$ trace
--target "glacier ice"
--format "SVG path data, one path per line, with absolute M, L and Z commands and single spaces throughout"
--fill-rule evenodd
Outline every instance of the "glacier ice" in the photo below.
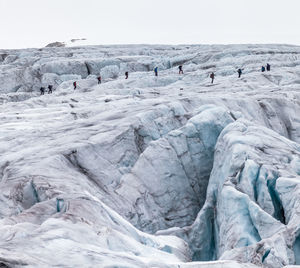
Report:
M 180 46 L 120 45 L 62 48 L 50 48 L 0 51 L 0 244 L 0 266 L 13 267 L 27 266 L 32 267 L 176 267 L 290 267 L 300 264 L 299 186 L 300 172 L 300 104 L 299 99 L 300 47 L 284 45 L 234 45 L 222 46 L 192 45 Z M 54 93 L 39 96 L 39 87 L 54 85 Z M 267 61 L 272 65 L 272 72 L 261 73 L 258 68 Z M 242 78 L 238 80 L 236 70 L 239 66 L 245 68 Z M 209 75 L 213 70 L 216 75 L 215 84 L 211 85 Z M 154 78 L 153 71 L 154 66 L 159 66 L 159 76 Z M 185 74 L 179 76 L 177 66 L 182 64 Z M 96 78 L 100 72 L 103 80 L 99 86 Z M 130 71 L 129 79 L 124 79 L 124 71 Z M 74 91 L 72 84 L 76 80 L 79 87 Z

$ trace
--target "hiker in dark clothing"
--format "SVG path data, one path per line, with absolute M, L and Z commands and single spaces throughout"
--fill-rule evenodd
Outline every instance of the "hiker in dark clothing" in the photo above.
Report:
M 128 76 L 129 74 L 127 70 L 125 73 L 125 79 L 128 79 Z
M 179 74 L 183 74 L 183 69 L 181 68 L 183 68 L 181 64 L 178 68 L 179 70 Z
M 154 70 L 155 76 L 158 76 L 158 67 L 155 67 Z
M 52 90 L 53 86 L 52 85 L 48 85 L 48 94 L 52 94 Z
M 240 78 L 242 74 L 242 69 L 238 69 L 238 71 L 237 71 L 239 76 L 238 77 Z
M 266 67 L 262 66 L 261 71 L 264 72 L 265 72 L 265 68 Z
M 267 69 L 266 67 L 267 71 L 270 71 L 271 67 L 270 64 L 267 63 Z
M 40 90 L 41 95 L 44 95 L 45 91 L 45 88 L 43 87 L 41 87 Z
M 213 71 L 210 75 L 211 80 L 212 79 L 211 83 L 213 84 L 215 76 L 214 72 Z
M 99 84 L 101 84 L 102 80 L 101 82 L 102 79 L 100 75 L 97 77 L 98 83 Z
M 75 80 L 73 83 L 74 89 L 74 91 L 77 87 L 77 84 Z

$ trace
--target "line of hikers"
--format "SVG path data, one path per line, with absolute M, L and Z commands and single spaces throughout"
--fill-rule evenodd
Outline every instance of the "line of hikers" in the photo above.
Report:
M 271 70 L 271 66 L 268 62 L 265 68 L 265 66 L 262 66 L 261 71 L 264 72 L 265 72 L 265 70 L 269 71 Z M 236 71 L 238 72 L 238 78 L 242 78 L 241 77 L 243 71 L 244 70 L 240 68 Z M 211 78 L 211 83 L 213 84 L 215 77 L 215 76 L 214 72 L 212 72 L 209 77 Z M 184 74 L 182 65 L 180 65 L 178 66 L 179 74 Z M 153 70 L 156 77 L 158 76 L 158 67 L 156 66 Z M 101 84 L 102 82 L 102 78 L 100 74 L 97 78 L 98 84 Z M 48 94 L 52 93 L 52 85 L 49 85 L 48 88 Z M 128 79 L 129 75 L 129 73 L 127 70 L 125 73 L 125 79 Z M 75 80 L 73 83 L 74 91 L 77 87 L 77 83 Z M 45 91 L 45 88 L 41 87 L 41 95 L 44 95 Z
M 261 71 L 264 72 L 266 71 L 264 70 L 270 71 L 271 70 L 271 66 L 268 62 L 266 66 L 267 67 L 263 66 L 261 67 Z M 240 78 L 242 74 L 243 69 L 238 69 L 237 73 L 238 71 L 238 77 Z
M 181 65 L 178 66 L 179 74 L 184 74 L 183 71 L 183 66 Z M 154 71 L 155 76 L 158 76 L 158 67 L 156 67 L 155 66 Z
M 102 78 L 100 74 L 97 78 L 98 84 L 101 84 L 102 82 Z M 154 70 L 155 76 L 158 76 L 158 67 L 155 67 Z M 74 80 L 73 85 L 74 91 L 77 87 L 77 82 L 75 81 Z M 129 75 L 129 73 L 127 70 L 125 73 L 125 79 L 128 79 Z M 179 67 L 181 68 L 179 72 L 180 73 L 182 73 L 183 75 L 182 66 Z
M 265 68 L 263 65 L 261 69 L 262 71 L 263 73 L 265 70 L 269 71 L 271 70 L 271 66 L 268 62 Z M 212 84 L 214 82 L 215 76 L 214 72 L 213 71 L 210 75 L 211 81 Z M 238 74 L 238 78 L 240 78 L 242 74 L 243 69 L 240 68 L 237 70 Z M 179 74 L 183 74 L 183 67 L 184 66 L 180 65 L 178 66 L 179 72 Z M 155 76 L 158 76 L 158 67 L 155 67 L 154 70 Z M 128 74 L 127 76 L 126 80 L 128 78 Z
M 270 71 L 271 69 L 271 68 L 270 64 L 267 63 L 266 67 L 264 66 L 262 66 L 261 71 L 264 72 L 266 71 L 264 70 Z
M 265 66 L 262 66 L 261 71 L 264 72 L 265 72 L 265 70 L 269 71 L 271 70 L 271 66 L 268 62 L 265 68 Z M 243 69 L 239 68 L 237 71 L 238 75 L 238 78 L 241 78 L 242 73 Z M 214 72 L 213 72 L 210 74 L 211 82 L 213 84 L 215 76 Z
M 48 85 L 48 94 L 52 94 L 53 90 L 52 92 L 53 86 L 54 85 Z M 45 93 L 45 88 L 43 87 L 41 87 L 40 90 L 41 95 L 44 95 Z

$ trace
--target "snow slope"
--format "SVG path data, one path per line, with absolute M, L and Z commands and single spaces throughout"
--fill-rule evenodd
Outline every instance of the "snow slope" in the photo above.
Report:
M 284 45 L 246 45 L 212 46 L 201 45 L 171 46 L 98 46 L 0 51 L 0 176 L 1 180 L 0 207 L 0 262 L 7 267 L 140 267 L 281 267 L 300 263 L 300 201 L 299 197 L 300 177 L 300 47 Z M 39 96 L 39 87 L 54 84 L 54 93 Z M 260 73 L 260 66 L 271 63 L 271 72 Z M 210 83 L 209 75 L 213 70 L 216 74 L 215 83 Z M 237 79 L 237 68 L 244 68 L 242 78 Z M 159 76 L 155 78 L 152 71 L 155 66 L 159 66 Z M 179 64 L 183 64 L 184 75 L 177 74 Z M 103 83 L 98 86 L 96 78 L 101 73 Z M 73 90 L 72 82 L 76 80 L 79 88 Z M 124 71 L 129 71 L 129 80 L 124 79 Z

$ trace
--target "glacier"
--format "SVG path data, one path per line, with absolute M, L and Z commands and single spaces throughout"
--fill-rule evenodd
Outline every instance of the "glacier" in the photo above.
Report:
M 117 45 L 111 46 L 54 47 L 17 50 L 0 50 L 0 243 L 0 264 L 4 267 L 175 267 L 245 267 L 297 267 L 300 263 L 300 97 L 300 47 L 288 45 Z M 40 95 L 39 88 L 52 84 L 54 89 L 53 94 Z M 268 62 L 271 66 L 271 72 L 261 72 L 260 68 Z M 178 65 L 183 65 L 184 75 L 178 75 Z M 238 79 L 237 68 L 243 68 L 242 78 Z M 159 70 L 158 77 L 154 76 L 152 69 L 157 66 Z M 215 80 L 213 85 L 208 75 L 215 72 Z M 99 73 L 103 83 L 96 83 Z M 73 89 L 73 81 L 77 81 L 77 90 Z M 125 79 L 125 71 L 129 71 L 129 78 Z

